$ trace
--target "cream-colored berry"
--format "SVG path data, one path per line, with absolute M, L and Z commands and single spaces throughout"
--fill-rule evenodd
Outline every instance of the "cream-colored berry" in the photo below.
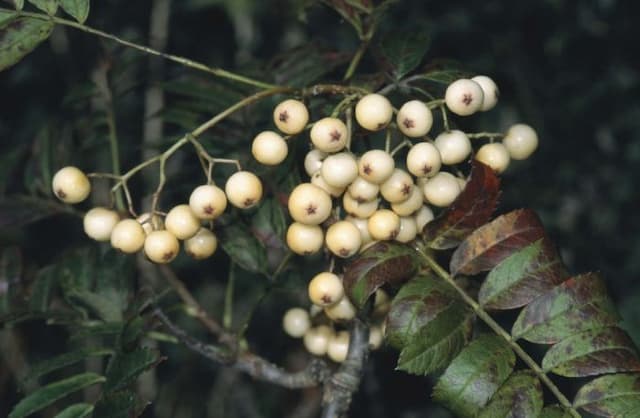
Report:
M 327 317 L 334 321 L 348 321 L 352 319 L 356 316 L 356 309 L 345 295 L 338 303 L 324 308 L 324 311 Z
M 296 338 L 300 338 L 304 336 L 311 327 L 311 323 L 309 315 L 307 311 L 301 308 L 290 308 L 285 314 L 283 318 L 283 330 L 290 336 Z
M 407 243 L 415 239 L 418 231 L 417 226 L 416 220 L 412 217 L 408 216 L 403 216 L 405 217 L 400 217 L 400 227 L 399 232 L 395 239 L 399 242 L 403 243 Z
M 538 136 L 535 130 L 527 124 L 515 124 L 509 128 L 502 142 L 509 152 L 512 159 L 517 160 L 523 160 L 528 158 L 538 147 Z
M 345 191 L 345 187 L 335 187 L 328 184 L 322 175 L 320 170 L 311 176 L 311 183 L 316 186 L 320 188 L 330 195 L 334 197 L 338 197 L 342 195 Z
M 373 240 L 369 232 L 368 227 L 368 219 L 365 219 L 352 216 L 346 216 L 345 220 L 352 223 L 359 231 L 361 238 L 362 245 L 361 248 L 366 245 L 372 242 Z
M 181 240 L 189 239 L 197 233 L 201 226 L 200 220 L 194 213 L 189 205 L 183 204 L 176 206 L 170 210 L 165 218 L 165 229 L 173 234 L 177 238 Z
M 437 136 L 434 143 L 440 154 L 442 163 L 446 165 L 451 165 L 460 163 L 466 160 L 469 156 L 472 150 L 471 142 L 464 132 L 457 130 L 452 130 L 448 132 L 444 132 Z
M 263 191 L 262 183 L 256 175 L 248 171 L 239 171 L 228 177 L 225 187 L 225 192 L 230 203 L 236 207 L 243 209 L 250 208 L 258 204 L 262 197 Z
M 278 104 L 274 110 L 273 116 L 274 122 L 278 129 L 286 134 L 292 135 L 303 131 L 309 119 L 309 114 L 306 106 L 300 101 L 292 99 L 288 99 Z
M 348 138 L 348 133 L 346 125 L 339 119 L 331 117 L 326 117 L 316 122 L 311 129 L 310 136 L 312 142 L 315 147 L 321 151 L 329 153 L 334 153 L 342 150 L 346 145 Z
M 308 225 L 317 225 L 323 222 L 329 217 L 332 207 L 331 197 L 322 189 L 310 183 L 302 183 L 295 187 L 291 193 L 288 200 L 288 207 L 290 215 L 296 221 Z
M 368 342 L 371 349 L 374 350 L 378 350 L 382 345 L 384 339 L 382 329 L 380 326 L 372 326 L 369 331 L 369 338 Z
M 391 203 L 397 203 L 405 201 L 409 198 L 414 187 L 414 183 L 412 177 L 404 170 L 396 168 L 390 177 L 385 182 L 380 185 L 380 193 L 385 200 Z
M 287 230 L 286 239 L 288 247 L 295 253 L 301 255 L 309 255 L 317 252 L 322 248 L 324 241 L 324 235 L 321 227 L 317 225 L 307 225 L 297 222 L 293 222 Z
M 412 100 L 405 103 L 399 110 L 396 117 L 396 122 L 398 127 L 403 134 L 412 138 L 424 137 L 429 131 L 433 124 L 433 118 L 431 110 L 422 101 L 416 100 Z
M 171 232 L 164 230 L 157 230 L 148 234 L 144 242 L 144 254 L 153 262 L 161 264 L 165 264 L 171 262 L 177 255 L 179 251 L 179 243 L 176 237 Z
M 218 240 L 216 235 L 210 230 L 206 228 L 200 228 L 194 236 L 184 241 L 184 250 L 188 255 L 197 260 L 201 260 L 212 256 L 215 252 L 218 246 Z
M 347 221 L 338 221 L 330 226 L 327 230 L 325 243 L 328 249 L 335 255 L 342 258 L 347 258 L 352 256 L 358 252 L 362 243 L 360 232 L 356 226 Z
M 391 300 L 387 292 L 380 288 L 377 289 L 375 294 L 374 311 L 374 316 L 385 316 L 389 312 L 391 305 Z
M 200 185 L 193 190 L 190 196 L 189 204 L 195 216 L 204 220 L 213 220 L 220 216 L 225 210 L 227 206 L 227 197 L 222 189 L 214 185 Z
M 391 204 L 391 208 L 394 212 L 400 216 L 407 216 L 411 215 L 421 208 L 424 199 L 422 191 L 417 187 L 413 187 L 410 195 L 408 199 L 402 202 L 396 203 Z
M 304 160 L 304 167 L 306 172 L 310 177 L 320 170 L 324 159 L 326 158 L 328 154 L 317 149 L 313 149 L 307 153 Z
M 83 225 L 85 233 L 91 238 L 97 241 L 109 241 L 112 232 L 115 226 L 118 222 L 120 218 L 117 212 L 101 207 L 95 207 L 88 211 L 83 218 Z
M 368 220 L 368 229 L 371 236 L 374 240 L 392 240 L 396 238 L 400 229 L 400 217 L 392 211 L 387 209 L 382 209 L 375 212 Z
M 480 147 L 476 153 L 475 159 L 491 167 L 495 172 L 499 174 L 504 172 L 508 166 L 510 161 L 510 155 L 506 147 L 501 143 L 489 143 Z
M 311 302 L 319 306 L 324 307 L 332 305 L 340 301 L 344 295 L 344 290 L 342 280 L 335 274 L 328 272 L 322 272 L 315 276 L 310 282 L 308 288 L 308 294 Z
M 351 197 L 352 197 L 358 201 L 369 201 L 377 197 L 379 190 L 379 185 L 370 182 L 363 178 L 359 176 L 349 185 L 347 190 Z
M 440 172 L 426 183 L 423 189 L 423 191 L 426 201 L 437 207 L 445 207 L 450 205 L 457 198 L 460 193 L 460 186 L 455 176 L 447 172 Z
M 467 184 L 467 179 L 459 177 L 456 177 L 456 179 L 458 182 L 461 192 L 464 190 Z
M 489 76 L 480 75 L 472 78 L 471 80 L 479 84 L 483 92 L 483 98 L 482 105 L 479 111 L 486 111 L 490 110 L 496 106 L 499 96 L 499 90 L 496 84 Z
M 345 193 L 342 200 L 343 204 L 343 208 L 345 212 L 353 216 L 361 218 L 367 218 L 371 216 L 378 208 L 379 204 L 379 199 L 374 199 L 367 201 L 359 201 L 353 198 L 349 193 Z
M 87 198 L 91 190 L 91 185 L 88 178 L 83 171 L 73 166 L 66 166 L 58 171 L 54 176 L 52 182 L 52 189 L 57 198 L 66 203 L 77 203 L 81 202 Z
M 395 166 L 394 158 L 388 153 L 382 150 L 371 150 L 364 153 L 361 157 L 358 163 L 359 171 L 359 175 L 366 180 L 375 184 L 380 184 L 386 181 L 393 173 Z
M 327 350 L 327 354 L 330 359 L 336 363 L 340 363 L 346 360 L 348 352 L 349 346 L 350 335 L 348 331 L 339 331 L 332 336 L 329 340 Z
M 449 110 L 454 113 L 461 116 L 468 116 L 480 110 L 483 104 L 484 98 L 484 94 L 482 88 L 477 82 L 467 79 L 459 79 L 450 84 L 447 88 L 445 94 L 445 102 Z
M 125 219 L 118 222 L 112 231 L 110 239 L 112 247 L 126 253 L 134 253 L 143 248 L 146 236 L 142 227 L 135 219 Z
M 413 216 L 416 221 L 417 228 L 420 233 L 427 223 L 428 223 L 434 219 L 434 214 L 431 208 L 427 205 L 423 205 Z
M 311 328 L 304 334 L 303 342 L 306 349 L 310 354 L 317 356 L 322 356 L 326 354 L 329 341 L 333 335 L 333 331 L 328 325 L 319 325 L 319 326 Z
M 344 189 L 358 177 L 358 166 L 355 158 L 352 154 L 345 152 L 341 152 L 327 157 L 324 161 L 320 171 L 324 180 L 331 186 Z
M 412 146 L 407 155 L 406 162 L 407 168 L 410 173 L 417 177 L 433 177 L 440 169 L 442 163 L 440 153 L 434 144 L 427 142 L 422 142 Z
M 252 154 L 257 161 L 265 165 L 273 166 L 279 164 L 284 161 L 288 154 L 288 147 L 286 142 L 278 133 L 271 131 L 263 131 L 255 137 L 252 143 Z
M 392 105 L 386 97 L 376 93 L 366 95 L 359 100 L 355 108 L 355 116 L 359 125 L 370 131 L 377 131 L 386 127 L 392 119 L 393 113 Z

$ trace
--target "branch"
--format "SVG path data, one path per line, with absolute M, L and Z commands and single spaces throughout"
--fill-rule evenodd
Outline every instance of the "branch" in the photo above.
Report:
M 352 398 L 354 392 L 358 389 L 362 375 L 364 366 L 367 360 L 369 352 L 369 328 L 367 324 L 359 318 L 354 318 L 350 332 L 349 350 L 346 359 L 336 373 L 326 382 L 322 401 L 323 407 L 322 418 L 338 418 L 344 415 L 348 411 Z

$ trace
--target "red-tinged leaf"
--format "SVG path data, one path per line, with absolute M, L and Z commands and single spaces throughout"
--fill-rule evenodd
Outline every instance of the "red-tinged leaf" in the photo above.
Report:
M 598 416 L 628 418 L 636 417 L 640 416 L 640 374 L 615 374 L 603 376 L 592 381 L 583 386 L 578 392 L 574 400 L 574 407 L 582 409 L 587 412 Z
M 451 275 L 463 274 L 472 275 L 485 271 L 491 270 L 503 260 L 518 250 L 544 237 L 545 233 L 542 225 L 537 215 L 529 209 L 520 209 L 501 216 L 476 230 L 458 247 L 452 256 L 450 264 Z
M 538 417 L 543 407 L 543 394 L 540 382 L 532 371 L 519 371 L 512 374 L 506 382 L 499 389 L 485 408 L 480 411 L 479 418 L 485 418 L 507 417 L 520 418 Z
M 568 377 L 580 377 L 610 373 L 640 371 L 640 362 L 637 351 L 632 340 L 622 329 L 615 327 L 609 327 L 600 329 L 586 331 L 567 338 L 552 346 L 546 354 L 542 362 L 542 366 L 545 371 L 551 371 L 556 374 Z
M 353 303 L 360 309 L 367 300 L 377 289 L 386 284 L 397 286 L 411 278 L 416 269 L 416 263 L 415 250 L 408 246 L 393 242 L 379 242 L 363 252 L 359 257 L 348 266 L 344 274 L 343 282 L 347 294 Z
M 512 334 L 515 340 L 522 338 L 531 342 L 545 344 L 553 344 L 566 338 L 583 331 L 615 325 L 620 319 L 613 303 L 608 295 L 606 287 L 599 275 L 593 273 L 589 273 L 569 279 L 546 294 L 535 300 L 524 308 L 513 325 Z
M 497 205 L 500 194 L 500 180 L 491 168 L 474 159 L 472 167 L 470 178 L 465 188 L 456 200 L 436 219 L 426 225 L 424 229 L 424 233 L 429 246 L 435 249 L 447 249 L 455 247 L 474 230 L 488 222 Z
M 523 306 L 547 292 L 566 279 L 568 275 L 553 244 L 546 237 L 527 246 L 507 257 L 490 272 L 482 285 L 478 295 L 479 303 L 484 307 L 488 309 L 506 310 Z

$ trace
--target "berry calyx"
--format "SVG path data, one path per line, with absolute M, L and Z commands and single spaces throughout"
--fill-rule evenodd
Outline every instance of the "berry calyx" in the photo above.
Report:
M 262 197 L 263 191 L 263 187 L 259 178 L 254 174 L 248 171 L 238 171 L 229 177 L 225 186 L 225 192 L 230 203 L 236 207 L 243 209 L 248 209 L 258 204 Z
M 480 110 L 484 100 L 484 94 L 482 88 L 477 82 L 467 79 L 459 79 L 450 84 L 447 88 L 445 94 L 445 101 L 446 105 L 451 112 L 461 116 L 468 116 Z
M 168 231 L 164 230 L 157 230 L 148 234 L 144 242 L 144 254 L 153 262 L 161 264 L 165 264 L 171 262 L 177 255 L 179 251 L 179 243 L 175 235 Z
M 120 218 L 117 212 L 101 207 L 95 207 L 88 211 L 83 218 L 83 225 L 85 233 L 91 238 L 97 241 L 109 241 L 113 230 Z
M 435 145 L 429 142 L 422 142 L 412 146 L 407 155 L 406 162 L 407 168 L 410 173 L 417 177 L 432 177 L 440 170 L 442 162 L 440 153 Z
M 288 207 L 291 217 L 298 222 L 309 225 L 317 225 L 323 222 L 329 217 L 332 207 L 330 195 L 320 188 L 310 183 L 302 183 L 295 187 L 291 193 L 288 200 Z
M 91 185 L 87 176 L 79 168 L 72 166 L 68 166 L 59 170 L 54 176 L 52 182 L 52 189 L 57 198 L 63 202 L 72 204 L 84 201 L 88 196 L 91 190 Z
M 346 145 L 348 137 L 348 133 L 346 125 L 339 119 L 331 117 L 326 117 L 316 122 L 313 126 L 310 132 L 310 137 L 313 144 L 316 148 L 323 152 L 330 153 L 341 151 Z
M 273 113 L 273 120 L 278 129 L 286 134 L 290 135 L 299 133 L 303 131 L 309 119 L 309 114 L 305 105 L 300 101 L 292 99 L 287 99 L 276 106 Z
M 394 158 L 388 153 L 382 150 L 371 150 L 364 153 L 361 157 L 358 163 L 359 175 L 366 180 L 375 184 L 380 184 L 386 181 L 393 173 L 395 166 Z
M 319 306 L 324 307 L 332 305 L 340 301 L 344 296 L 344 289 L 341 279 L 335 274 L 328 272 L 322 272 L 315 276 L 310 282 L 308 286 L 308 294 L 312 303 Z
M 189 200 L 189 205 L 195 216 L 203 220 L 213 220 L 220 216 L 225 210 L 227 206 L 227 197 L 222 189 L 214 185 L 202 185 L 195 188 L 191 194 Z
M 409 198 L 414 187 L 414 182 L 410 175 L 404 170 L 396 168 L 388 179 L 380 185 L 380 192 L 384 199 L 391 203 L 397 203 L 405 201 Z
M 288 154 L 288 147 L 286 142 L 278 133 L 271 131 L 265 131 L 258 134 L 254 139 L 252 143 L 252 154 L 257 161 L 265 165 L 273 166 L 279 164 L 284 161 Z
M 433 124 L 433 118 L 431 110 L 422 101 L 416 100 L 412 100 L 405 103 L 399 110 L 396 117 L 396 122 L 398 127 L 403 134 L 411 138 L 416 138 L 425 136 L 429 131 Z
M 377 131 L 386 127 L 392 119 L 393 113 L 392 105 L 386 97 L 376 93 L 366 95 L 359 100 L 355 108 L 355 116 L 359 125 L 370 131 Z

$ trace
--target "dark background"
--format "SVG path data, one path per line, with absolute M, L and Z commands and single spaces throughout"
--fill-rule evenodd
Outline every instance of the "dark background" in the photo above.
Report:
M 601 271 L 635 341 L 640 343 L 640 195 L 637 190 L 640 177 L 640 75 L 637 43 L 640 38 L 638 2 L 614 0 L 446 1 L 404 1 L 393 5 L 380 33 L 428 28 L 433 39 L 423 65 L 446 57 L 472 72 L 490 75 L 501 89 L 499 107 L 469 122 L 483 130 L 499 131 L 516 122 L 527 122 L 539 132 L 541 146 L 529 161 L 514 163 L 505 175 L 502 211 L 529 206 L 539 213 L 572 272 Z M 142 154 L 143 94 L 147 84 L 147 57 L 78 31 L 57 29 L 53 37 L 17 66 L 0 73 L 0 195 L 5 203 L 20 195 L 48 196 L 47 176 L 69 161 L 88 169 L 109 167 L 103 121 L 85 99 L 98 64 L 109 63 L 116 96 L 114 100 L 124 167 L 130 167 Z M 175 0 L 172 5 L 167 51 L 266 80 L 286 81 L 286 72 L 272 56 L 313 41 L 313 48 L 335 58 L 354 51 L 358 42 L 351 28 L 327 7 L 318 5 L 303 10 L 303 1 Z M 271 387 L 201 361 L 197 356 L 172 347 L 166 349 L 170 359 L 157 370 L 156 401 L 144 416 L 219 417 L 287 416 L 303 399 L 317 400 L 317 393 L 295 394 Z M 375 354 L 350 416 L 389 417 L 448 416 L 439 408 L 429 405 L 429 389 L 425 380 L 393 372 L 395 354 L 390 349 Z M 0 231 L 0 245 L 22 247 L 25 263 L 37 267 L 51 262 L 59 248 L 84 241 L 75 219 L 60 215 L 27 226 Z M 87 24 L 147 44 L 150 1 L 95 1 Z M 306 360 L 301 351 L 283 357 L 284 336 L 278 326 L 283 309 L 280 297 L 290 301 L 300 300 L 290 295 L 273 297 L 264 304 L 255 334 L 262 353 L 291 366 Z M 206 114 L 206 106 L 217 107 L 203 99 L 201 107 L 189 106 L 185 96 L 168 93 L 166 137 L 154 144 L 162 147 Z M 24 357 L 39 358 L 65 339 L 39 324 L 20 327 L 25 336 Z M 0 350 L 0 417 L 18 398 L 16 384 L 2 360 L 10 357 Z M 221 271 L 213 262 L 198 270 L 186 270 L 193 278 L 190 284 L 212 296 L 222 291 L 224 280 L 202 285 L 205 275 Z M 252 128 L 240 124 L 234 132 L 224 132 L 228 150 L 248 144 Z M 194 71 L 166 62 L 165 80 L 184 80 Z M 376 60 L 368 53 L 359 70 L 363 72 L 376 71 Z M 189 188 L 180 184 L 190 173 L 179 170 L 174 186 L 178 193 Z M 326 76 L 339 80 L 340 70 Z

